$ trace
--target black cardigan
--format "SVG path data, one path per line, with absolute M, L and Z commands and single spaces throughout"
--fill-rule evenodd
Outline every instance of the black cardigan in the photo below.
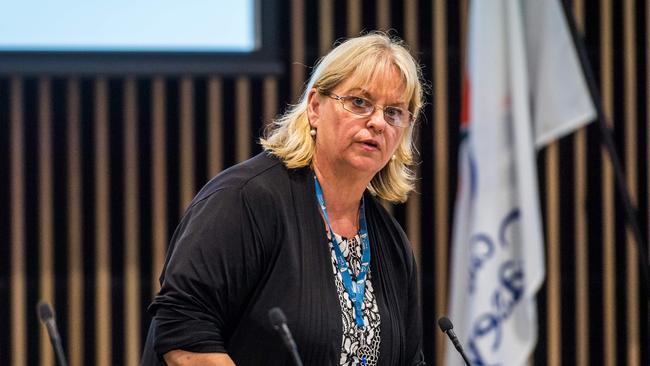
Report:
M 159 365 L 159 356 L 175 348 L 195 352 L 227 352 L 238 366 L 255 365 L 292 365 L 288 353 L 269 323 L 268 310 L 276 305 L 283 309 L 305 365 L 339 365 L 342 336 L 342 317 L 331 265 L 331 256 L 323 223 L 315 196 L 313 174 L 310 169 L 288 169 L 275 157 L 263 153 L 247 161 L 228 169 L 209 182 L 195 197 L 174 234 L 161 278 L 162 287 L 149 309 L 153 318 L 142 361 L 143 365 Z M 371 195 L 365 192 L 366 214 L 371 246 L 371 274 L 381 318 L 380 365 L 422 365 L 420 311 L 417 293 L 416 266 L 407 238 L 398 224 Z

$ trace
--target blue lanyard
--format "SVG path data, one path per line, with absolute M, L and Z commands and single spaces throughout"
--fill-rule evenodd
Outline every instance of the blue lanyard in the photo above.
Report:
M 337 268 L 341 274 L 342 279 L 345 289 L 354 305 L 355 309 L 355 321 L 358 328 L 363 328 L 365 324 L 363 319 L 362 306 L 364 300 L 365 290 L 365 280 L 370 264 L 370 247 L 366 222 L 364 204 L 363 198 L 360 209 L 359 226 L 359 235 L 361 240 L 362 250 L 361 264 L 360 271 L 357 277 L 356 283 L 352 281 L 348 264 L 339 246 L 339 243 L 335 236 L 330 224 L 324 199 L 321 186 L 316 176 L 314 176 L 316 194 L 325 220 L 327 224 L 332 239 L 337 261 Z

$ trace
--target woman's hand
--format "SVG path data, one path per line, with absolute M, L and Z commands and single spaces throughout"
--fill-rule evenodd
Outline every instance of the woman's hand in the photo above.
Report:
M 224 353 L 197 353 L 180 350 L 173 350 L 164 354 L 164 360 L 168 366 L 192 366 L 196 365 L 215 366 L 235 366 L 235 364 L 228 354 Z

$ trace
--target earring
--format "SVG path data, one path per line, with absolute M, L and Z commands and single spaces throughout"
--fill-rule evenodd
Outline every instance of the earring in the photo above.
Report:
M 313 137 L 315 137 L 317 133 L 316 129 L 312 128 L 310 131 L 310 135 Z
M 391 158 L 392 161 L 395 161 L 396 159 L 396 155 L 392 155 Z

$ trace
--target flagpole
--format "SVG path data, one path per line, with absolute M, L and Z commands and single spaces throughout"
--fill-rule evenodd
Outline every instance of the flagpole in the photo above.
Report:
M 625 181 L 623 170 L 619 157 L 614 144 L 611 131 L 608 126 L 607 116 L 605 115 L 602 100 L 599 93 L 596 80 L 590 65 L 585 45 L 578 33 L 575 21 L 565 1 L 559 1 L 562 5 L 565 18 L 567 20 L 572 38 L 588 87 L 591 98 L 597 112 L 597 123 L 599 127 L 601 141 L 609 154 L 613 168 L 617 190 L 622 200 L 626 220 L 631 230 L 636 242 L 639 253 L 639 265 L 641 269 L 646 294 L 650 301 L 650 279 L 648 258 L 646 248 L 646 244 L 640 232 L 639 225 L 637 219 L 637 210 L 632 203 Z

